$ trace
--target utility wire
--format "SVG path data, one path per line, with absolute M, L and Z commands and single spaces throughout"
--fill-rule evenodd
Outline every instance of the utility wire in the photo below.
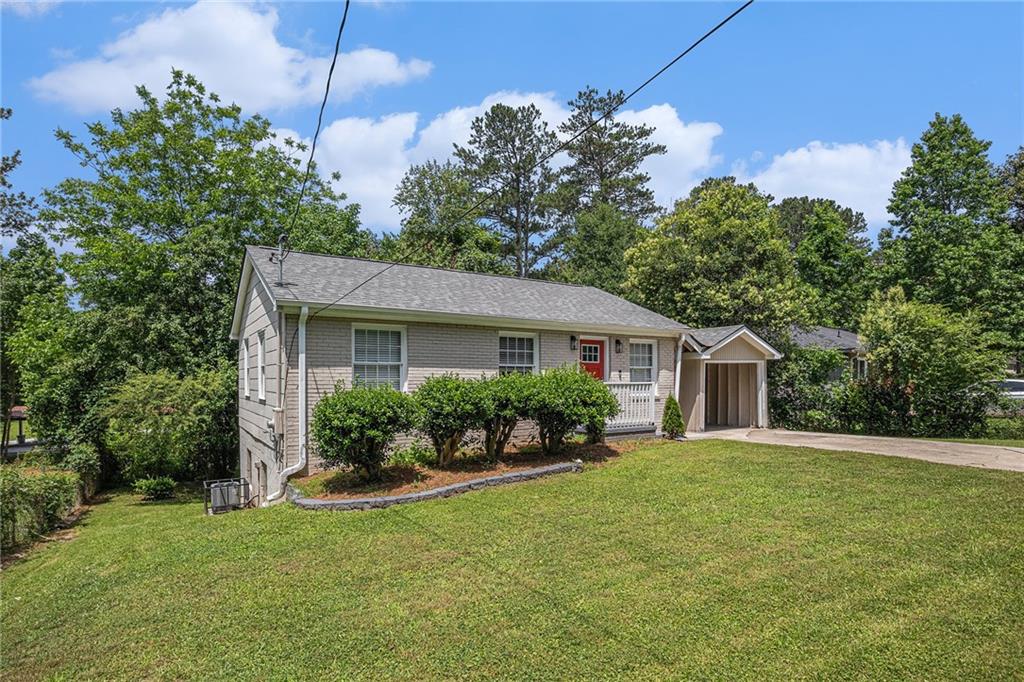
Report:
M 700 37 L 627 95 L 619 100 L 599 117 L 537 161 L 527 172 L 531 172 L 548 161 L 582 136 L 606 119 L 673 66 L 751 5 L 755 0 L 748 0 Z M 311 319 L 321 312 L 335 305 L 362 287 L 401 263 L 400 258 L 363 280 L 334 300 L 311 313 L 307 319 Z M 472 214 L 507 186 L 507 182 L 485 194 L 451 223 L 452 227 Z
M 755 0 L 747 0 L 744 4 L 735 10 L 691 44 L 646 80 L 571 138 L 562 143 L 534 164 L 528 172 L 532 171 L 549 160 L 594 127 L 609 117 L 641 91 L 751 5 Z M 399 258 L 357 284 L 332 301 L 316 309 L 307 316 L 307 322 L 325 310 L 332 307 L 375 279 L 401 263 Z M 449 224 L 453 226 L 470 215 L 507 186 L 507 182 L 486 194 Z M 350 0 L 346 0 L 345 11 L 339 30 L 338 44 L 344 27 Z M 289 355 L 292 350 L 299 330 L 296 328 L 288 345 Z M 314 136 L 310 159 L 315 148 L 316 137 Z M 289 369 L 285 367 L 285 381 L 287 386 L 287 376 Z M 327 86 L 328 92 L 330 85 L 330 73 Z M 337 44 L 336 43 L 335 60 L 337 56 Z M 307 177 L 310 172 L 307 165 Z M 327 98 L 325 92 L 324 105 Z M 306 443 L 300 443 L 301 448 Z M 331 73 L 334 66 L 332 61 Z M 323 105 L 320 112 L 322 117 Z
M 318 137 L 320 133 L 325 109 L 329 96 L 333 74 L 335 69 L 340 49 L 340 44 L 347 20 L 351 0 L 345 0 L 343 14 L 339 26 L 332 59 L 329 69 L 324 94 L 319 111 L 316 128 L 312 141 L 308 160 L 299 195 L 292 214 L 289 226 L 282 236 L 286 245 L 288 241 L 288 235 L 294 228 L 312 170 L 312 165 L 316 149 Z M 291 253 L 290 245 L 281 257 L 283 261 Z

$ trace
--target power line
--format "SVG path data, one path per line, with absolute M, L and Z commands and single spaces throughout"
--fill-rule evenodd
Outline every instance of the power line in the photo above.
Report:
M 548 161 L 597 125 L 606 119 L 679 61 L 685 57 L 708 38 L 753 4 L 754 0 L 748 0 L 742 5 L 705 33 L 622 99 L 618 101 L 598 118 L 536 162 L 527 172 L 531 172 Z M 310 319 L 324 310 L 335 305 L 371 281 L 398 265 L 399 258 L 359 283 L 331 302 L 317 309 L 306 319 Z M 486 194 L 449 224 L 453 226 L 473 213 L 508 185 L 504 183 L 497 188 Z
M 610 116 L 618 109 L 692 51 L 751 5 L 755 0 L 748 0 L 741 6 L 735 10 L 682 51 L 650 77 L 575 135 L 559 145 L 555 149 L 535 163 L 527 172 L 531 172 L 563 150 L 570 144 Z M 325 310 L 335 305 L 359 289 L 396 266 L 408 253 L 360 282 L 332 301 L 318 308 L 307 316 L 307 322 Z M 486 194 L 449 224 L 453 226 L 470 215 L 499 192 L 504 189 L 507 183 L 503 184 Z M 339 28 L 338 41 L 339 43 L 350 1 L 346 0 L 345 13 Z M 291 353 L 299 331 L 296 327 L 288 346 L 288 352 Z M 285 385 L 287 385 L 288 365 L 285 367 Z M 314 137 L 313 147 L 315 151 L 316 138 Z M 334 57 L 337 58 L 337 44 Z M 306 443 L 299 443 L 300 449 Z M 327 89 L 330 85 L 330 74 Z M 309 170 L 307 165 L 307 178 Z M 321 105 L 321 117 L 323 112 Z
M 294 228 L 312 170 L 312 165 L 316 149 L 318 137 L 320 133 L 325 109 L 329 96 L 332 79 L 339 54 L 341 40 L 347 20 L 351 0 L 345 0 L 343 14 L 339 26 L 332 59 L 327 77 L 324 95 L 320 107 L 315 131 L 311 145 L 310 152 L 299 195 L 293 211 L 288 229 L 281 236 L 287 245 L 288 235 Z M 291 251 L 290 246 L 279 258 L 283 261 Z M 275 257 L 271 257 L 272 263 Z

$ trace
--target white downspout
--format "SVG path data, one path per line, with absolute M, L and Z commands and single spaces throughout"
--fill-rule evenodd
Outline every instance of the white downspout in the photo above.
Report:
M 266 504 L 268 505 L 285 495 L 287 482 L 289 477 L 305 468 L 307 459 L 307 403 L 308 399 L 306 384 L 306 325 L 308 314 L 308 306 L 302 306 L 298 323 L 298 422 L 299 458 L 296 464 L 286 468 L 280 473 L 281 481 L 279 490 L 268 497 Z

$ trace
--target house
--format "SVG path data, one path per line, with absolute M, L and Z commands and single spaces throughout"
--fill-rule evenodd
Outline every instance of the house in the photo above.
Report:
M 867 377 L 867 369 L 866 348 L 856 332 L 833 327 L 819 326 L 811 326 L 806 328 L 794 327 L 792 331 L 792 341 L 801 348 L 816 348 L 837 350 L 844 354 L 849 359 L 851 372 L 854 378 L 860 379 Z M 841 374 L 840 370 L 829 379 L 838 379 Z
M 535 372 L 576 362 L 606 383 L 620 403 L 621 413 L 607 424 L 609 432 L 658 432 L 666 397 L 676 395 L 689 431 L 728 426 L 767 426 L 766 361 L 782 356 L 745 326 L 694 330 L 597 288 L 559 283 L 292 251 L 281 269 L 269 260 L 275 249 L 246 247 L 230 335 L 239 345 L 239 405 L 240 469 L 264 504 L 281 498 L 288 477 L 321 468 L 313 448 L 307 448 L 308 427 L 316 402 L 340 383 L 389 384 L 400 390 L 414 391 L 427 377 L 449 371 L 471 378 L 503 372 Z

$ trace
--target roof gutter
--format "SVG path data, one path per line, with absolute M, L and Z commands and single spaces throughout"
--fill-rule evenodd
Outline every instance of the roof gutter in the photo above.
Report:
M 297 463 L 281 471 L 280 475 L 281 481 L 279 490 L 268 497 L 266 503 L 268 505 L 284 496 L 289 477 L 305 468 L 308 456 L 307 447 L 308 438 L 307 415 L 308 398 L 307 393 L 306 350 L 306 327 L 309 310 L 308 306 L 303 305 L 301 309 L 298 324 L 298 417 L 299 457 Z

